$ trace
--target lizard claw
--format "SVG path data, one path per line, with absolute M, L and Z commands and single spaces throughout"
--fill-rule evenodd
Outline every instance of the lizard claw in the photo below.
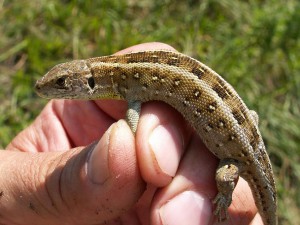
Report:
M 228 208 L 231 203 L 231 198 L 228 199 L 228 198 L 221 193 L 218 193 L 214 200 L 213 201 L 214 204 L 216 204 L 216 208 L 214 212 L 214 215 L 217 216 L 218 220 L 218 222 L 224 221 L 228 219 L 229 217 L 228 212 Z

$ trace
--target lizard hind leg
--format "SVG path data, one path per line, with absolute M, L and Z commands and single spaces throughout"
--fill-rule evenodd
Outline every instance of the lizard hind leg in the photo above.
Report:
M 126 114 L 126 120 L 129 126 L 134 134 L 136 133 L 138 123 L 141 109 L 141 102 L 139 101 L 128 101 L 128 108 Z
M 228 208 L 230 205 L 232 201 L 232 194 L 235 187 L 237 183 L 239 176 L 239 168 L 237 164 L 234 160 L 230 159 L 222 159 L 220 162 L 216 172 L 216 177 L 215 177 L 217 185 L 218 193 L 213 202 L 216 206 L 214 213 L 217 217 L 219 222 L 222 221 L 226 220 L 229 218 L 228 213 Z

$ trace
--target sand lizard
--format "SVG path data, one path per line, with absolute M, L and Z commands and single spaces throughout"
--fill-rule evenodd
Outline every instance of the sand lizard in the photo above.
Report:
M 160 50 L 127 53 L 128 54 L 97 57 L 84 60 L 76 60 L 58 65 L 54 67 L 36 83 L 35 89 L 39 95 L 46 98 L 79 99 L 93 100 L 100 99 L 124 99 L 128 101 L 128 109 L 126 118 L 133 132 L 136 131 L 142 101 L 143 102 L 154 100 L 162 101 L 172 106 L 182 114 L 195 130 L 210 151 L 221 160 L 216 173 L 216 178 L 218 193 L 213 202 L 216 204 L 215 215 L 221 220 L 228 218 L 227 209 L 231 203 L 232 194 L 239 176 L 243 177 L 249 184 L 257 207 L 265 225 L 277 225 L 277 215 L 276 211 L 277 205 L 275 183 L 271 164 L 258 128 L 258 117 L 256 113 L 248 109 L 233 87 L 229 84 L 219 75 L 207 66 L 191 57 L 176 52 Z

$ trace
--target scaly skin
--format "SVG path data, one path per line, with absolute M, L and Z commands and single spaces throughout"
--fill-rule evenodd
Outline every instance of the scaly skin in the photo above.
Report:
M 216 208 L 215 212 L 219 220 L 228 219 L 227 209 L 231 203 L 231 197 L 237 180 L 240 175 L 248 182 L 254 196 L 255 202 L 262 217 L 265 225 L 277 225 L 276 209 L 277 205 L 275 184 L 271 164 L 258 128 L 258 117 L 254 111 L 249 110 L 231 85 L 209 67 L 194 59 L 180 53 L 156 50 L 152 51 L 138 52 L 121 55 L 92 58 L 85 60 L 77 60 L 57 65 L 35 84 L 38 95 L 48 98 L 79 99 L 124 99 L 128 101 L 127 120 L 133 132 L 136 131 L 141 103 L 151 100 L 159 100 L 165 102 L 178 110 L 193 127 L 210 151 L 220 159 L 220 164 L 216 174 L 217 187 L 219 192 L 214 201 Z

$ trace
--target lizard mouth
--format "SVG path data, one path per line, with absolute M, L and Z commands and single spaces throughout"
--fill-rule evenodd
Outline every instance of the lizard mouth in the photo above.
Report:
M 42 89 L 43 90 L 41 83 L 39 81 L 41 80 L 38 80 L 35 85 L 34 87 L 35 91 L 39 96 L 44 98 L 47 97 L 46 93 L 43 93 Z
M 61 92 L 57 91 L 54 91 L 48 90 L 52 88 L 50 88 L 44 85 L 39 81 L 41 80 L 38 80 L 35 85 L 34 87 L 35 91 L 37 94 L 39 96 L 43 98 L 47 98 L 48 99 L 57 97 L 59 97 L 55 95 Z

